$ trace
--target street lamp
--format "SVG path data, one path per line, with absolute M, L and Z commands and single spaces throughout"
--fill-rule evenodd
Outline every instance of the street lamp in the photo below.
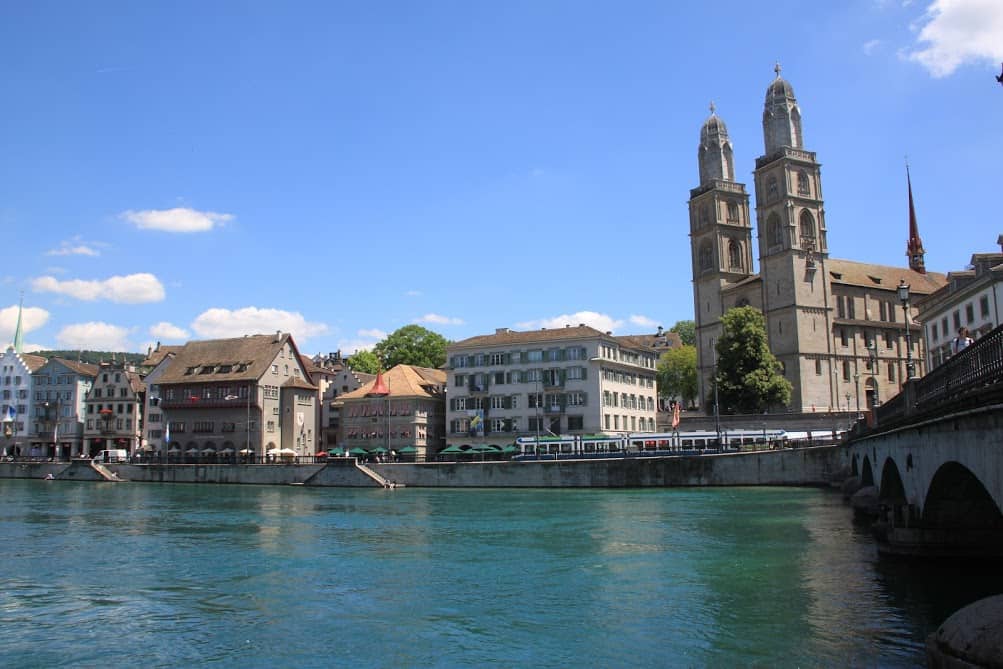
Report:
M 906 358 L 906 364 L 907 380 L 912 380 L 915 376 L 915 372 L 912 354 L 909 308 L 910 306 L 910 287 L 903 278 L 897 288 L 898 299 L 902 302 L 904 314 L 906 343 L 907 347 Z
M 878 406 L 879 402 L 878 385 L 877 381 L 878 375 L 878 350 L 875 336 L 867 347 L 867 350 L 870 358 L 872 377 L 874 383 L 872 403 L 872 407 Z
M 853 376 L 855 385 L 856 405 L 856 410 L 859 415 L 860 412 L 860 403 L 859 380 L 859 372 L 855 371 Z

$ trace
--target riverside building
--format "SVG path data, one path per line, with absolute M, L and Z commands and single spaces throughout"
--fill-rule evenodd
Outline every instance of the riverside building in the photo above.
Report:
M 458 446 L 485 443 L 497 446 L 509 445 L 516 437 L 603 433 L 655 432 L 657 395 L 655 380 L 657 353 L 635 337 L 614 335 L 583 325 L 520 332 L 501 327 L 492 335 L 476 336 L 447 346 L 447 370 L 450 378 L 447 393 L 447 442 Z

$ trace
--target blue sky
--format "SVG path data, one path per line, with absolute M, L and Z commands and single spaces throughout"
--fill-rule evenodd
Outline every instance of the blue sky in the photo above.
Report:
M 621 334 L 648 332 L 693 316 L 686 199 L 698 182 L 697 142 L 712 99 L 731 133 L 739 179 L 750 187 L 755 158 L 762 154 L 762 104 L 777 60 L 794 88 L 803 116 L 805 148 L 818 153 L 832 257 L 904 266 L 908 216 L 904 163 L 907 155 L 929 270 L 962 270 L 973 252 L 995 250 L 1003 141 L 1003 88 L 993 80 L 1003 58 L 1003 4 L 996 0 L 717 3 L 532 1 L 429 2 L 306 3 L 104 2 L 5 3 L 0 9 L 0 219 L 5 251 L 0 271 L 0 336 L 11 341 L 20 293 L 24 293 L 26 344 L 44 348 L 145 350 L 148 344 L 291 330 L 304 353 L 365 348 L 400 326 L 417 322 L 454 340 L 509 327 L 521 329 L 583 322 Z

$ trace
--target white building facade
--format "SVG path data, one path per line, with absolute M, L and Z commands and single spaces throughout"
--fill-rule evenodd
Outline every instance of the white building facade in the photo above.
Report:
M 511 443 L 516 437 L 607 433 L 654 432 L 656 423 L 657 391 L 655 383 L 657 352 L 631 337 L 617 337 L 584 325 L 574 327 L 524 332 L 499 329 L 492 335 L 474 337 L 450 345 L 447 349 L 447 440 L 450 445 L 485 443 L 500 446 Z

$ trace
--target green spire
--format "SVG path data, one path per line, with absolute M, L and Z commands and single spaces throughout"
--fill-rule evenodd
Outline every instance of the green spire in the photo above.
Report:
M 23 293 L 22 293 L 19 305 L 18 317 L 14 336 L 13 345 L 15 352 L 19 355 L 23 353 L 23 342 L 22 321 L 23 299 Z

